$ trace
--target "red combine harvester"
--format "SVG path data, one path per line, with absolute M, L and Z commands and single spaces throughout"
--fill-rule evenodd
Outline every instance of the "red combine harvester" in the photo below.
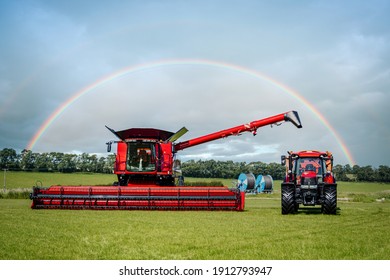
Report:
M 245 198 L 245 192 L 241 193 L 239 189 L 230 189 L 226 187 L 215 187 L 203 186 L 195 187 L 175 186 L 175 181 L 178 177 L 177 172 L 179 168 L 176 164 L 175 155 L 178 151 L 211 141 L 234 135 L 239 135 L 243 132 L 251 132 L 256 135 L 257 128 L 268 125 L 276 124 L 286 121 L 292 122 L 296 127 L 302 128 L 298 113 L 294 110 L 284 113 L 224 130 L 175 144 L 174 142 L 188 131 L 185 126 L 176 133 L 150 128 L 135 128 L 119 131 L 106 127 L 121 140 L 107 142 L 107 151 L 111 152 L 111 145 L 117 142 L 117 151 L 114 171 L 119 180 L 112 186 L 52 186 L 48 188 L 34 188 L 30 196 L 33 201 L 31 208 L 36 209 L 44 208 L 51 209 L 110 209 L 147 210 L 230 210 L 239 211 L 244 210 Z

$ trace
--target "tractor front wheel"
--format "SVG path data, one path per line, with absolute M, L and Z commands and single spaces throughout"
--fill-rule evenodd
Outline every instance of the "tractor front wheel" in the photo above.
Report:
M 330 185 L 325 185 L 324 188 L 324 199 L 322 207 L 322 210 L 324 214 L 336 214 L 337 208 L 337 186 L 336 184 L 332 184 Z
M 282 184 L 281 198 L 282 214 L 284 215 L 289 214 L 293 214 L 296 210 L 295 195 L 294 190 L 295 192 L 295 186 L 291 184 L 285 185 Z

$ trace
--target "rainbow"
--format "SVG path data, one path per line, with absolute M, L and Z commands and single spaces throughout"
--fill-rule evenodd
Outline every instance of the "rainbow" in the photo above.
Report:
M 38 130 L 30 140 L 26 149 L 32 150 L 40 138 L 58 117 L 70 106 L 84 95 L 114 80 L 124 76 L 138 72 L 155 68 L 176 65 L 197 65 L 208 66 L 226 69 L 246 74 L 251 76 L 268 82 L 278 88 L 306 106 L 323 124 L 330 132 L 336 140 L 345 156 L 351 166 L 355 165 L 355 162 L 351 153 L 348 149 L 342 138 L 325 117 L 306 99 L 297 92 L 285 85 L 262 73 L 254 70 L 233 64 L 224 62 L 200 59 L 167 59 L 141 64 L 134 65 L 124 68 L 109 75 L 101 78 L 72 95 L 72 96 L 58 107 L 43 123 Z

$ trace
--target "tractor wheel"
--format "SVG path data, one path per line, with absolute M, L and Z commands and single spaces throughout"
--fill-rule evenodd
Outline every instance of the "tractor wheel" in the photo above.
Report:
M 322 212 L 325 214 L 336 214 L 337 208 L 337 186 L 335 185 L 331 185 L 327 186 L 324 186 L 324 199 L 322 207 Z
M 282 213 L 284 215 L 288 214 L 292 214 L 295 212 L 296 206 L 295 202 L 294 185 L 282 185 L 281 199 Z

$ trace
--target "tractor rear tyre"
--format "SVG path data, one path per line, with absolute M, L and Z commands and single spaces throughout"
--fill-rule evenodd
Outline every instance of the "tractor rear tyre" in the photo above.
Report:
M 324 199 L 322 207 L 322 210 L 324 214 L 336 214 L 337 208 L 337 185 L 333 184 L 335 185 L 325 185 L 324 188 Z
M 296 210 L 295 195 L 295 186 L 293 185 L 287 184 L 289 185 L 283 185 L 282 183 L 281 199 L 282 213 L 283 215 L 296 213 L 295 212 Z

